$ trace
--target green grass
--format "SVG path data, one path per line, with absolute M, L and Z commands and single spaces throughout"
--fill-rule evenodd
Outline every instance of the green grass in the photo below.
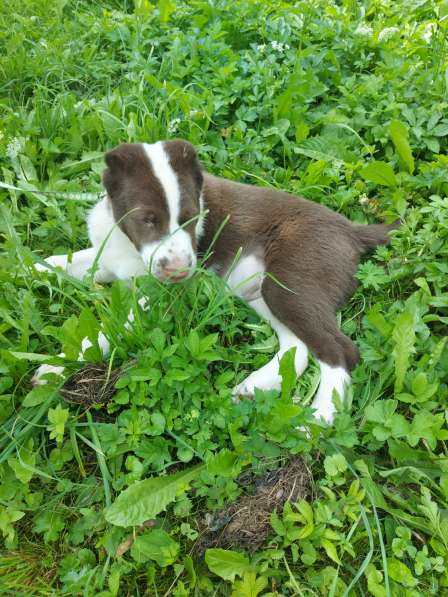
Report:
M 0 423 L 0 529 L 4 542 L 0 557 L 1 595 L 169 596 L 394 596 L 448 595 L 448 346 L 448 117 L 448 2 L 389 0 L 289 2 L 237 0 L 66 2 L 21 1 L 5 0 L 0 11 L 0 180 L 28 191 L 0 190 Z M 314 363 L 297 382 L 285 357 L 283 393 L 259 393 L 254 400 L 233 405 L 230 388 L 275 353 L 275 335 L 249 308 L 229 295 L 213 274 L 200 271 L 185 285 L 164 286 L 149 278 L 138 279 L 132 288 L 118 284 L 103 287 L 62 274 L 38 274 L 32 264 L 46 256 L 86 247 L 85 215 L 90 203 L 31 191 L 94 192 L 101 190 L 102 153 L 123 141 L 151 141 L 178 136 L 193 142 L 207 170 L 232 179 L 286 190 L 326 205 L 359 222 L 403 220 L 389 247 L 379 249 L 359 266 L 359 290 L 341 314 L 342 329 L 359 344 L 363 360 L 354 373 L 352 391 L 330 430 L 314 425 L 309 406 L 320 376 Z M 299 453 L 313 473 L 313 499 L 289 505 L 273 514 L 269 543 L 253 555 L 234 549 L 195 555 L 199 524 L 205 515 L 237 499 L 242 490 L 236 480 L 242 471 L 266 472 Z M 65 351 L 69 369 L 75 370 L 81 339 L 87 335 L 94 339 L 102 321 L 112 342 L 109 367 L 124 366 L 116 394 L 107 407 L 89 409 L 66 403 L 58 393 L 58 379 L 42 388 L 31 389 L 30 379 L 39 359 Z M 140 315 L 131 331 L 123 329 L 127 312 L 142 294 L 149 296 L 152 309 Z M 94 362 L 100 355 L 95 345 L 86 356 Z M 309 424 L 310 437 L 299 430 Z

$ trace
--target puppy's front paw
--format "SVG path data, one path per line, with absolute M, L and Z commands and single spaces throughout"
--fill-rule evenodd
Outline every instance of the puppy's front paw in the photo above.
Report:
M 250 382 L 250 375 L 246 380 L 235 386 L 232 391 L 232 398 L 234 402 L 238 401 L 240 397 L 253 397 L 255 388 Z
M 42 364 L 37 370 L 31 381 L 34 386 L 40 385 L 44 385 L 48 383 L 48 380 L 42 378 L 47 374 L 54 374 L 59 376 L 63 376 L 62 375 L 64 371 L 64 367 L 60 366 L 55 366 L 46 364 Z
M 51 256 L 43 260 L 48 264 L 53 267 L 59 267 L 66 270 L 68 262 L 68 258 L 67 255 L 58 255 L 54 256 Z M 50 268 L 38 263 L 33 264 L 38 272 L 51 272 L 54 271 Z

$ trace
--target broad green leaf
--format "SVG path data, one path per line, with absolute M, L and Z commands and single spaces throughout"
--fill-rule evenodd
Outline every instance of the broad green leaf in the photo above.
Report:
M 46 384 L 33 387 L 28 393 L 25 397 L 22 403 L 22 407 L 32 407 L 40 404 L 44 402 L 51 394 L 55 390 L 50 390 Z
M 81 345 L 83 339 L 87 337 L 92 344 L 92 346 L 83 351 L 84 356 L 86 360 L 97 361 L 102 360 L 102 354 L 98 344 L 98 337 L 100 330 L 100 323 L 90 309 L 84 308 L 79 315 L 77 335 Z
M 388 571 L 390 578 L 402 585 L 406 587 L 413 587 L 417 585 L 417 580 L 413 576 L 411 570 L 402 562 L 394 558 L 388 559 Z
M 166 336 L 163 331 L 159 328 L 154 328 L 151 332 L 149 336 L 149 338 L 154 347 L 158 353 L 161 353 L 165 345 L 166 341 Z
M 314 515 L 313 510 L 310 504 L 305 500 L 301 500 L 296 504 L 297 508 L 303 517 L 307 524 L 313 524 L 314 522 Z
M 429 400 L 435 394 L 438 389 L 439 385 L 438 383 L 428 383 L 427 377 L 424 372 L 419 372 L 415 377 L 412 382 L 411 387 L 413 393 L 415 397 L 415 402 L 423 402 Z
M 20 155 L 19 157 L 22 174 L 21 179 L 28 181 L 38 181 L 39 179 L 36 171 L 32 161 L 28 156 L 24 155 Z
M 19 520 L 25 516 L 25 512 L 18 510 L 11 507 L 5 507 L 0 504 L 0 530 L 3 536 L 5 543 L 5 547 L 13 547 L 15 536 L 15 531 L 13 523 Z
M 392 120 L 390 127 L 390 135 L 399 155 L 408 168 L 410 174 L 413 174 L 414 170 L 414 160 L 408 138 L 408 128 L 398 120 Z
M 335 544 L 327 539 L 322 539 L 321 542 L 322 547 L 324 548 L 329 558 L 338 564 L 342 564 L 338 556 Z
M 431 130 L 431 134 L 432 134 L 439 137 L 444 137 L 448 135 L 448 124 L 438 124 Z
M 200 352 L 200 339 L 198 334 L 196 330 L 192 329 L 194 330 L 191 330 L 185 342 L 188 349 L 193 357 L 197 358 Z
M 134 542 L 131 549 L 131 555 L 137 562 L 142 563 L 152 560 L 156 562 L 160 567 L 165 567 L 176 562 L 180 547 L 178 543 L 172 539 L 168 533 L 161 529 L 152 529 L 137 537 Z
M 197 575 L 194 567 L 194 563 L 192 558 L 190 555 L 186 555 L 183 562 L 188 578 L 190 587 L 193 588 L 195 587 L 197 579 Z
M 296 384 L 297 375 L 295 365 L 296 347 L 293 347 L 284 353 L 280 360 L 279 373 L 282 378 L 281 391 L 281 395 L 283 399 L 289 397 Z
M 435 345 L 432 351 L 429 365 L 429 369 L 432 370 L 436 367 L 445 351 L 445 346 L 448 341 L 448 336 L 447 336 L 440 339 Z
M 314 160 L 319 160 L 335 164 L 337 166 L 343 166 L 345 161 L 334 153 L 334 148 L 330 147 L 324 139 L 318 137 L 316 138 L 307 139 L 303 142 L 301 147 L 297 146 L 293 147 L 293 152 L 307 157 Z
M 60 330 L 62 338 L 63 338 L 62 349 L 68 360 L 76 360 L 78 357 L 81 350 L 82 338 L 79 333 L 79 320 L 73 313 L 69 318 L 65 320 Z
M 285 536 L 286 532 L 286 528 L 282 521 L 280 519 L 278 515 L 275 510 L 271 512 L 270 521 L 272 527 L 276 534 L 280 536 Z
M 242 577 L 244 573 L 252 571 L 248 558 L 244 555 L 235 551 L 216 548 L 206 549 L 205 560 L 210 571 L 227 581 L 234 581 L 236 576 Z
M 384 400 L 378 400 L 374 403 L 370 405 L 366 408 L 365 415 L 367 420 L 373 422 L 382 423 L 386 422 L 391 418 L 395 411 L 397 407 L 397 400 L 386 399 Z
M 144 16 L 148 16 L 154 9 L 154 7 L 150 0 L 134 0 L 134 10 L 135 14 L 141 15 Z
M 305 540 L 300 542 L 301 550 L 302 550 L 301 559 L 304 564 L 308 566 L 312 566 L 317 558 L 317 552 L 311 541 Z
M 380 332 L 382 336 L 386 337 L 386 338 L 390 336 L 392 330 L 392 326 L 388 323 L 381 312 L 380 304 L 375 304 L 370 310 L 367 314 L 367 318 L 370 324 L 376 328 Z
M 65 408 L 64 409 L 59 403 L 54 409 L 50 408 L 48 412 L 48 419 L 50 423 L 47 427 L 47 430 L 50 431 L 50 439 L 56 439 L 57 444 L 60 445 L 63 440 L 65 425 L 69 417 L 69 410 Z
M 398 393 L 400 394 L 396 394 L 396 399 L 400 400 L 399 401 L 411 404 L 418 402 L 416 398 L 413 394 L 405 393 Z
M 395 345 L 393 350 L 393 354 L 395 365 L 395 390 L 398 394 L 403 386 L 405 375 L 408 369 L 410 358 L 414 351 L 415 335 L 415 317 L 410 311 L 404 311 L 397 316 L 392 336 Z
M 390 165 L 382 161 L 373 161 L 360 171 L 361 174 L 365 180 L 379 184 L 385 186 L 393 187 L 397 185 L 396 177 L 392 168 Z
M 244 573 L 243 579 L 239 581 L 235 581 L 232 592 L 231 597 L 257 597 L 261 592 L 267 586 L 268 582 L 267 578 L 263 576 L 257 577 L 255 571 L 249 571 Z
M 36 463 L 36 454 L 34 451 L 34 442 L 32 438 L 28 442 L 26 447 L 24 446 L 18 449 L 17 457 L 12 457 L 8 458 L 8 464 L 13 470 L 17 478 L 24 484 L 28 484 L 33 475 L 33 469 Z
M 241 466 L 237 466 L 238 460 L 238 456 L 235 452 L 225 449 L 224 449 L 207 460 L 207 469 L 209 473 L 224 477 L 237 477 L 241 469 Z
M 435 415 L 423 408 L 422 410 L 418 411 L 413 420 L 410 431 L 407 438 L 409 445 L 416 446 L 420 439 L 425 439 L 429 445 L 431 449 L 435 449 L 437 443 L 437 439 L 444 439 L 445 434 L 441 429 L 444 423 L 444 415 L 441 413 Z
M 327 456 L 324 461 L 324 466 L 326 473 L 330 476 L 336 476 L 341 473 L 345 472 L 347 469 L 347 463 L 346 459 L 343 454 L 338 453 L 330 456 Z
M 366 574 L 368 585 L 368 589 L 373 597 L 386 597 L 387 595 L 384 585 L 383 578 L 383 574 L 379 571 L 371 564 L 367 568 Z
M 191 469 L 181 471 L 173 475 L 151 478 L 136 482 L 121 493 L 110 507 L 105 510 L 105 517 L 108 522 L 115 525 L 124 527 L 140 525 L 147 520 L 153 519 L 161 512 L 178 496 L 186 491 L 191 481 L 197 477 L 205 465 L 199 465 Z
M 168 21 L 171 15 L 176 9 L 176 4 L 170 0 L 158 0 L 158 5 L 160 20 L 164 23 Z

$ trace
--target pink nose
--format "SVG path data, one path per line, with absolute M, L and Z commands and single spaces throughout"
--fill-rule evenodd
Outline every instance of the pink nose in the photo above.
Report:
M 189 268 L 191 265 L 191 263 L 178 259 L 174 259 L 160 269 L 164 277 L 168 277 L 176 279 L 182 279 L 189 276 Z

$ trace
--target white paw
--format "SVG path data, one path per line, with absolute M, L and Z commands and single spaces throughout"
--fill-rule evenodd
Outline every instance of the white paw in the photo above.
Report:
M 321 401 L 316 398 L 311 405 L 314 410 L 314 416 L 317 421 L 322 421 L 329 425 L 333 424 L 333 420 L 336 412 L 336 410 L 332 400 L 328 400 L 326 399 Z
M 334 402 L 334 393 L 338 394 L 342 401 L 344 398 L 346 386 L 350 385 L 350 377 L 347 371 L 341 367 L 332 367 L 323 362 L 319 362 L 321 370 L 321 380 L 317 394 L 311 406 L 315 410 L 314 417 L 318 420 L 322 420 L 328 424 L 332 424 L 336 412 L 336 408 Z
M 281 386 L 281 379 L 278 373 L 278 363 L 277 367 L 273 367 L 270 362 L 267 365 L 249 375 L 248 377 L 235 387 L 232 392 L 233 398 L 235 400 L 240 396 L 244 396 L 249 397 L 254 395 L 256 387 L 260 390 L 279 390 Z
M 37 370 L 31 381 L 33 385 L 43 385 L 48 383 L 48 380 L 41 378 L 45 375 L 50 373 L 61 376 L 64 371 L 64 367 L 60 366 L 54 366 L 46 364 L 42 364 Z
M 59 267 L 65 270 L 67 267 L 68 259 L 67 255 L 59 255 L 55 256 L 51 256 L 45 259 L 44 261 L 53 267 Z M 34 264 L 37 271 L 42 272 L 52 272 L 52 270 L 44 265 L 38 263 Z

